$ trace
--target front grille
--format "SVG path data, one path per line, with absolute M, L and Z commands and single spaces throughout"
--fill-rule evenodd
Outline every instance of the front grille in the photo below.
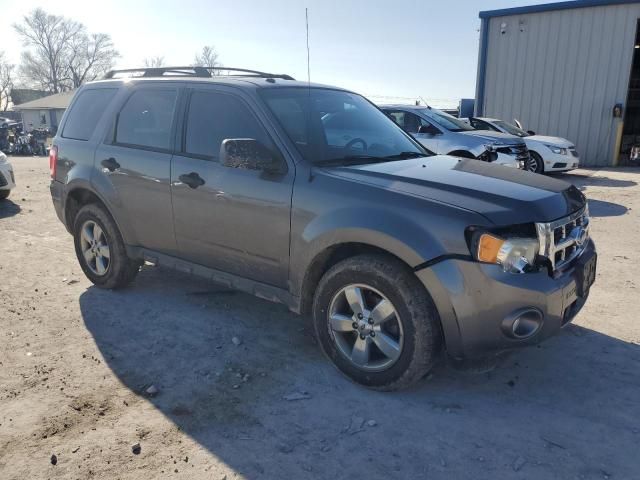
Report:
M 6 179 L 3 175 L 4 174 L 0 173 L 0 187 L 3 187 L 7 185 L 8 183 Z
M 569 147 L 569 151 L 573 157 L 579 157 L 579 155 L 575 147 Z
M 561 271 L 570 265 L 573 260 L 582 254 L 588 242 L 589 236 L 589 220 L 588 205 L 584 208 L 567 217 L 548 223 L 536 223 L 536 227 L 540 246 L 540 255 L 545 258 L 550 262 L 553 272 Z

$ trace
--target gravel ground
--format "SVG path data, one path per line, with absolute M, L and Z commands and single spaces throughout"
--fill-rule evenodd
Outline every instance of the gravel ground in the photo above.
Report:
M 130 289 L 117 292 L 98 290 L 84 277 L 75 259 L 72 240 L 55 216 L 48 191 L 47 158 L 11 158 L 19 185 L 0 209 L 0 479 L 82 478 L 129 479 L 173 478 L 214 479 L 294 478 L 567 479 L 640 479 L 640 332 L 637 269 L 639 262 L 640 170 L 581 170 L 563 177 L 581 187 L 591 200 L 592 229 L 600 254 L 599 271 L 589 302 L 573 324 L 556 337 L 537 347 L 515 352 L 491 373 L 474 374 L 439 365 L 428 379 L 411 390 L 393 394 L 372 392 L 350 383 L 328 364 L 315 344 L 309 321 L 289 313 L 286 308 L 183 275 L 146 266 Z M 151 385 L 158 391 L 154 396 L 145 392 Z

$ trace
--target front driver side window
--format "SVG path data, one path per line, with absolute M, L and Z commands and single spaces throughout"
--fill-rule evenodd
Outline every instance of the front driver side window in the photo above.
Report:
M 221 144 L 226 139 L 255 139 L 271 150 L 275 150 L 274 146 L 267 133 L 243 101 L 231 95 L 222 93 L 202 91 L 194 91 L 190 98 L 187 116 L 187 124 L 184 148 L 185 153 L 211 160 L 218 161 Z
M 414 134 L 418 133 L 419 127 L 423 125 L 428 125 L 428 122 L 423 119 L 417 115 L 409 112 L 403 111 L 387 111 L 388 114 L 392 119 L 397 124 L 406 131 L 410 133 Z

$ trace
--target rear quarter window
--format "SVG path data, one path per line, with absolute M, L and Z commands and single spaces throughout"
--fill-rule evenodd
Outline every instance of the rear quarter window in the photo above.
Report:
M 62 133 L 63 138 L 87 141 L 92 135 L 105 110 L 116 93 L 118 89 L 93 89 L 82 91 L 72 106 L 70 111 Z

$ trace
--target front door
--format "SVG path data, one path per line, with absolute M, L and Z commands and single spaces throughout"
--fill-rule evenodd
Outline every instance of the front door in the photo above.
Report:
M 411 135 L 430 151 L 436 153 L 440 153 L 439 148 L 440 135 L 434 134 L 428 134 L 418 133 L 420 126 L 430 125 L 430 122 L 411 112 L 400 110 L 392 110 L 387 112 L 392 119 L 402 128 Z
M 129 228 L 127 241 L 131 244 L 170 254 L 176 254 L 176 244 L 173 229 L 170 183 L 171 156 L 174 114 L 177 97 L 177 88 L 164 86 L 144 85 L 134 89 L 119 111 L 112 138 L 97 148 L 95 160 L 99 175 L 94 182 L 104 182 L 111 187 L 101 190 L 113 192 L 113 208 L 117 210 L 116 218 L 123 218 Z
M 187 95 L 183 117 L 184 125 L 180 153 L 173 157 L 171 178 L 175 231 L 181 257 L 205 266 L 279 287 L 286 287 L 288 276 L 291 197 L 293 185 L 294 171 L 292 166 L 283 174 L 271 174 L 242 167 L 231 168 L 221 164 L 219 152 L 223 140 L 232 138 L 255 139 L 274 151 L 278 150 L 258 113 L 244 100 L 223 87 L 219 86 L 191 90 Z

